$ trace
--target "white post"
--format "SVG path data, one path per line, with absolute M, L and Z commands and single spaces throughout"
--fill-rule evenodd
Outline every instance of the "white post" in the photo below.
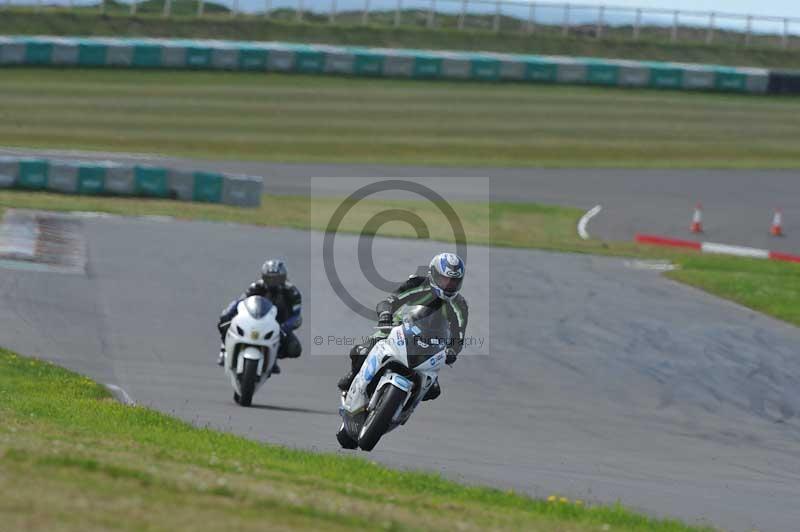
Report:
M 105 0 L 100 0 L 99 5 L 99 9 L 101 14 L 104 14 L 106 10 L 106 4 Z M 72 0 L 70 0 L 70 7 L 72 7 Z
M 138 1 L 136 0 L 132 0 L 130 8 L 130 15 L 135 15 L 137 11 L 137 5 Z
M 337 1 L 335 0 L 331 0 L 331 9 L 329 15 L 329 23 L 333 24 L 335 21 L 337 10 Z
M 396 8 L 395 12 L 394 21 L 394 25 L 395 27 L 399 27 L 401 23 L 402 11 L 402 0 L 397 0 Z
M 636 14 L 633 32 L 633 40 L 639 40 L 640 36 L 642 17 L 642 9 L 637 7 Z
M 788 48 L 789 40 L 789 19 L 784 17 L 783 22 L 783 26 L 782 45 L 784 49 Z
M 464 26 L 468 0 L 462 0 L 462 4 L 461 11 L 458 22 L 458 29 L 463 31 L 464 27 Z
M 370 4 L 369 0 L 365 0 L 364 7 L 362 14 L 362 25 L 368 25 L 369 15 Z
M 204 14 L 204 0 L 198 0 L 198 2 L 196 14 L 197 17 L 202 17 Z
M 165 0 L 163 12 L 163 17 L 169 17 L 171 14 L 171 0 Z
M 495 13 L 493 21 L 493 30 L 496 34 L 500 29 L 500 14 L 501 10 L 500 1 L 498 0 L 495 3 Z
M 751 45 L 752 35 L 752 19 L 753 19 L 752 15 L 748 15 L 747 17 L 747 21 L 746 36 L 745 43 L 746 47 Z
M 713 43 L 716 13 L 712 11 L 709 16 L 709 24 L 707 33 L 706 38 L 706 44 L 711 44 Z
M 265 0 L 265 15 L 264 13 L 265 18 L 269 19 L 270 17 L 270 12 L 272 8 L 272 0 Z
M 430 6 L 428 14 L 427 25 L 430 28 L 434 27 L 435 19 L 436 0 L 430 0 Z
M 298 22 L 302 22 L 303 18 L 303 11 L 304 7 L 303 0 L 298 0 L 298 2 L 296 10 L 296 21 Z
M 536 19 L 536 4 L 532 2 L 529 7 L 528 22 L 527 29 L 528 33 L 534 33 L 535 29 Z
M 564 4 L 564 12 L 562 28 L 562 36 L 566 37 L 569 33 L 570 17 L 570 4 Z
M 230 14 L 231 18 L 235 18 L 238 14 L 239 10 L 239 0 L 234 0 L 233 7 Z
M 674 12 L 672 29 L 671 32 L 671 42 L 676 42 L 678 35 L 679 15 L 679 11 L 675 10 Z
M 601 5 L 598 9 L 598 16 L 596 30 L 596 38 L 602 38 L 603 32 L 604 22 L 605 6 Z

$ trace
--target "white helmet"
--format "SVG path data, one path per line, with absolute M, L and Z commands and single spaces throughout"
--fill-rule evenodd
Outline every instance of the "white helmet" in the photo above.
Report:
M 465 273 L 465 267 L 464 262 L 458 255 L 451 253 L 442 253 L 435 256 L 430 262 L 428 278 L 431 288 L 435 295 L 441 299 L 450 300 L 458 294 L 462 285 Z

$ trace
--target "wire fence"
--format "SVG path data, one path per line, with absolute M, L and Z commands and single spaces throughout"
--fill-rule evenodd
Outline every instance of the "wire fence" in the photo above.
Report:
M 745 46 L 772 46 L 786 49 L 800 47 L 800 18 L 767 16 L 711 11 L 672 10 L 672 9 L 508 0 L 127 0 L 55 0 L 4 0 L 0 7 L 14 8 L 91 10 L 106 14 L 112 13 L 147 14 L 164 16 L 223 17 L 233 18 L 243 16 L 299 22 L 397 27 L 415 26 L 420 27 L 552 35 L 641 40 L 658 40 L 671 42 L 694 41 L 708 44 L 727 43 Z

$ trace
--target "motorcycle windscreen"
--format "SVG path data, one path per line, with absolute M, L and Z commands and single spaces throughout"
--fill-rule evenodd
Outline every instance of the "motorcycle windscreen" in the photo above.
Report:
M 251 296 L 245 302 L 245 308 L 253 319 L 262 319 L 273 307 L 272 303 L 264 297 L 256 296 Z
M 403 320 L 403 330 L 405 335 L 408 364 L 411 368 L 418 367 L 449 346 L 450 330 L 449 323 L 443 314 L 440 307 L 436 308 L 419 306 L 409 309 Z

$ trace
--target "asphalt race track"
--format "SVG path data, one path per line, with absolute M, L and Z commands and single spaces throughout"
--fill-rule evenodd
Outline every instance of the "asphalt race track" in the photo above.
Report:
M 471 308 L 470 334 L 489 339 L 490 355 L 462 357 L 453 369 L 442 373 L 443 396 L 419 409 L 408 425 L 387 436 L 368 457 L 394 466 L 435 470 L 455 479 L 521 489 L 542 497 L 554 492 L 608 503 L 617 500 L 654 514 L 704 520 L 734 530 L 791 531 L 800 523 L 800 357 L 800 330 L 660 277 L 658 273 L 632 268 L 625 260 L 494 248 L 491 252 L 490 282 L 464 285 Z M 310 269 L 310 257 L 319 247 L 320 235 L 290 230 L 207 223 L 88 217 L 80 222 L 89 255 L 86 275 L 0 270 L 0 344 L 19 352 L 43 357 L 125 390 L 134 400 L 198 423 L 296 447 L 340 453 L 334 434 L 338 425 L 336 381 L 345 368 L 344 356 L 310 355 L 282 363 L 283 374 L 270 380 L 256 396 L 253 408 L 243 409 L 233 404 L 229 383 L 213 362 L 219 342 L 214 327 L 219 310 L 252 279 L 264 257 L 275 253 L 289 259 L 292 277 L 306 296 L 307 312 L 301 339 L 308 352 L 317 334 L 361 335 L 370 332 L 371 323 L 353 314 L 336 299 L 319 268 Z M 377 270 L 399 279 L 441 246 L 427 242 L 376 239 Z M 354 272 L 348 283 L 358 284 L 354 236 L 340 235 L 339 272 Z M 379 295 L 365 288 L 358 296 L 369 302 Z
M 375 165 L 293 164 L 223 161 L 202 161 L 142 155 L 0 148 L 0 154 L 46 154 L 66 158 L 98 157 L 112 160 L 150 162 L 190 169 L 205 169 L 264 176 L 267 192 L 275 194 L 308 194 L 310 177 L 491 177 L 491 197 L 499 201 L 529 201 L 547 204 L 571 206 L 588 209 L 600 203 L 605 209 L 589 224 L 590 235 L 608 240 L 631 240 L 636 232 L 650 233 L 800 254 L 800 204 L 796 200 L 800 195 L 800 170 L 676 170 L 490 168 L 418 167 Z M 699 201 L 703 203 L 705 234 L 696 236 L 688 232 L 694 205 Z M 783 209 L 786 236 L 781 238 L 770 237 L 769 230 L 775 208 Z M 452 199 L 487 200 L 460 189 Z M 337 195 L 336 187 L 330 187 L 329 194 Z M 315 185 L 315 193 L 323 188 Z

